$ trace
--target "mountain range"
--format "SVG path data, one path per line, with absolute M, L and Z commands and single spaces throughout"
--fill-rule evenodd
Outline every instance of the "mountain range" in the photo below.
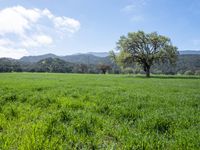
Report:
M 200 55 L 200 50 L 185 50 L 183 51 L 179 51 L 179 54 L 184 55 L 190 55 L 191 54 L 195 55 L 197 55 L 195 54 Z
M 25 62 L 27 62 L 34 63 L 47 58 L 58 58 L 67 62 L 76 63 L 93 64 L 105 63 L 109 64 L 111 63 L 109 57 L 109 53 L 90 53 L 80 54 L 80 53 L 78 54 L 69 55 L 63 56 L 58 56 L 54 54 L 47 54 L 36 56 L 25 56 L 20 59 L 20 61 Z
M 35 56 L 25 56 L 20 59 L 20 61 L 34 63 L 47 58 L 58 58 L 67 62 L 77 63 L 92 64 L 106 63 L 109 64 L 111 63 L 109 58 L 109 53 L 107 52 L 90 52 L 88 53 L 81 53 L 70 55 L 62 56 L 58 56 L 54 54 L 47 54 Z M 187 50 L 183 51 L 179 51 L 180 55 L 200 55 L 200 51 L 196 51 Z

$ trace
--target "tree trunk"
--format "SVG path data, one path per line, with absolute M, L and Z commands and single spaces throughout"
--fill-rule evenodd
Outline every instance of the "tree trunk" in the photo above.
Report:
M 150 68 L 151 66 L 146 63 L 144 65 L 143 63 L 143 68 L 146 74 L 146 77 L 149 78 L 150 76 Z
M 148 77 L 149 79 L 150 75 L 150 66 L 146 66 L 146 77 Z
M 102 72 L 104 74 L 106 74 L 106 70 L 103 69 Z

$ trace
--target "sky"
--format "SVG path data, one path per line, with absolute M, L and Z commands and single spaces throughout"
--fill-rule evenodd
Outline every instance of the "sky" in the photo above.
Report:
M 173 45 L 177 46 L 179 50 L 200 50 L 200 0 L 0 0 L 0 57 L 20 58 L 24 56 L 52 53 L 58 55 L 67 55 L 79 53 L 96 52 L 107 52 L 116 48 L 116 43 L 122 35 L 127 35 L 128 32 L 137 32 L 138 30 L 142 30 L 148 33 L 153 32 L 167 36 L 171 39 Z

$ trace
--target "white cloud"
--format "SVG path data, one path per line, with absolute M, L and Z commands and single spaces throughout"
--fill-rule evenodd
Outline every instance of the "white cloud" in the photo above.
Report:
M 147 2 L 150 0 L 133 0 L 132 2 L 121 9 L 121 13 L 122 12 L 129 15 L 130 16 L 130 20 L 133 22 L 139 22 L 144 20 L 144 9 L 147 4 Z
M 7 46 L 12 44 L 14 43 L 10 40 L 8 39 L 0 39 L 0 46 Z
M 0 11 L 0 34 L 3 35 L 7 33 L 11 33 L 20 34 L 20 35 L 24 34 L 25 30 L 29 28 L 29 24 L 30 22 L 18 12 L 16 11 L 16 7 L 12 7 L 14 8 L 7 8 Z
M 19 15 L 20 15 L 31 22 L 37 22 L 37 21 L 41 16 L 40 10 L 35 8 L 33 9 L 27 9 L 21 6 L 18 6 L 9 8 L 6 9 L 14 12 Z
M 57 29 L 61 29 L 61 30 L 73 33 L 76 32 L 80 29 L 80 23 L 79 21 L 72 18 L 66 17 L 65 16 L 59 17 L 52 14 L 48 9 L 44 9 L 42 12 L 42 14 L 50 19 L 54 24 L 54 25 Z
M 79 30 L 80 28 L 80 23 L 79 21 L 72 18 L 67 17 L 63 16 L 58 16 L 54 15 L 47 9 L 42 9 L 44 10 L 34 8 L 32 9 L 27 9 L 21 6 L 14 6 L 16 7 L 12 7 L 6 8 L 0 11 L 0 34 L 12 33 L 19 34 L 21 35 L 25 33 L 26 30 L 30 30 L 33 27 L 30 27 L 36 25 L 39 19 L 47 17 L 45 18 L 47 18 L 53 23 L 56 30 L 64 30 L 64 31 L 73 33 Z
M 29 48 L 30 47 L 37 47 L 51 44 L 53 41 L 53 40 L 50 36 L 44 35 L 35 35 L 31 37 L 26 37 L 25 40 L 22 41 L 22 45 L 25 47 Z
M 5 47 L 7 48 L 0 46 L 0 57 L 17 58 L 16 59 L 22 58 L 21 57 L 29 55 L 28 51 L 25 49 L 17 49 L 9 48 Z
M 55 17 L 54 20 L 53 19 L 56 28 L 61 29 L 64 31 L 67 31 L 73 33 L 79 30 L 80 29 L 80 25 L 79 21 L 72 19 L 74 18 L 60 17 Z
M 5 57 L 7 52 L 9 57 L 15 58 L 19 58 L 22 54 L 26 55 L 27 53 L 26 49 L 30 49 L 36 47 L 36 48 L 47 46 L 53 43 L 53 37 L 57 36 L 58 37 L 65 35 L 70 35 L 76 32 L 80 29 L 80 22 L 77 20 L 69 17 L 63 16 L 58 16 L 53 14 L 50 10 L 46 9 L 40 9 L 34 8 L 30 9 L 19 6 L 13 6 L 15 7 L 10 7 L 0 10 L 0 57 Z M 48 23 L 45 21 L 48 20 Z M 13 52 L 13 56 L 11 55 Z M 16 54 L 19 53 L 19 55 Z
M 54 16 L 48 9 L 44 9 L 42 12 L 44 16 L 46 16 L 50 19 L 54 18 Z
M 35 37 L 37 42 L 41 44 L 51 44 L 53 41 L 51 37 L 49 36 L 44 35 L 40 35 Z
M 121 9 L 122 12 L 126 12 L 130 13 L 131 12 L 135 12 L 140 10 L 146 5 L 148 0 L 134 0 L 129 4 L 125 6 L 125 7 Z

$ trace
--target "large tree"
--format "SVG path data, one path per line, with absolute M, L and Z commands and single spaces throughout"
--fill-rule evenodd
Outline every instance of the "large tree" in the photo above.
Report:
M 173 46 L 171 41 L 168 37 L 161 35 L 159 35 L 155 32 L 147 34 L 142 31 L 137 31 L 139 32 L 134 32 L 130 33 L 129 32 L 127 36 L 121 36 L 119 41 L 117 43 L 117 49 L 120 50 L 120 51 L 116 58 L 119 63 L 122 64 L 138 64 L 142 66 L 144 71 L 145 71 L 147 77 L 150 77 L 150 69 L 152 65 L 156 62 L 165 62 L 167 61 L 171 63 L 175 63 L 178 55 L 177 47 Z

